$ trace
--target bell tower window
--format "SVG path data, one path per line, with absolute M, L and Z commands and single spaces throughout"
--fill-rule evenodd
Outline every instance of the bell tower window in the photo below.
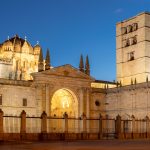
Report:
M 134 60 L 134 51 L 131 52 L 130 52 L 126 55 L 129 55 L 127 57 L 129 62 L 130 61 Z

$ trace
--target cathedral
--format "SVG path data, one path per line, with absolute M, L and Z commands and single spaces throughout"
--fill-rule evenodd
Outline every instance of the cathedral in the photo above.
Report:
M 150 115 L 150 81 L 149 83 L 150 75 L 150 13 L 144 12 L 116 24 L 116 65 L 117 69 L 116 76 L 116 82 L 112 82 L 100 80 L 97 80 L 90 75 L 90 66 L 88 56 L 86 57 L 86 61 L 84 65 L 82 54 L 81 56 L 78 69 L 69 64 L 56 67 L 51 66 L 49 50 L 47 50 L 46 59 L 43 58 L 42 49 L 38 43 L 33 47 L 27 39 L 20 38 L 18 35 L 8 39 L 0 44 L 0 109 L 3 111 L 5 116 L 20 116 L 23 109 L 26 112 L 27 116 L 34 117 L 42 116 L 41 115 L 43 111 L 50 117 L 62 117 L 66 112 L 70 118 L 78 118 L 84 115 L 88 118 L 99 118 L 100 113 L 103 117 L 114 118 L 119 114 L 123 119 L 131 119 L 133 116 L 139 119 L 142 119 Z

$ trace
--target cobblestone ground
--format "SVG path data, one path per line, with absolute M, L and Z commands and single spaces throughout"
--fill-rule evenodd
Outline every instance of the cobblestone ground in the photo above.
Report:
M 84 141 L 66 142 L 68 141 L 60 142 L 39 142 L 32 143 L 30 142 L 18 143 L 10 142 L 4 143 L 0 143 L 0 150 L 150 150 L 150 140 L 106 140 L 108 141 L 103 140 L 101 141 Z

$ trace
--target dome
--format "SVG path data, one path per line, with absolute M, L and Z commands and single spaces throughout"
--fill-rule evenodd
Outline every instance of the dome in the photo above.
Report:
M 34 54 L 39 55 L 40 53 L 41 48 L 39 44 L 36 44 L 34 47 Z
M 9 40 L 15 45 L 20 45 L 22 47 L 24 43 L 24 42 L 28 42 L 27 43 L 30 47 L 31 45 L 28 41 L 24 40 L 26 39 L 20 38 L 17 34 Z
M 9 40 L 6 41 L 2 44 L 5 46 L 12 46 L 12 42 Z

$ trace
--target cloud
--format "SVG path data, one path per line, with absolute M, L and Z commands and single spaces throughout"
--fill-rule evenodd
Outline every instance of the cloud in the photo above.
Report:
M 123 8 L 119 8 L 114 11 L 114 12 L 118 14 L 118 13 L 122 13 L 123 12 Z

